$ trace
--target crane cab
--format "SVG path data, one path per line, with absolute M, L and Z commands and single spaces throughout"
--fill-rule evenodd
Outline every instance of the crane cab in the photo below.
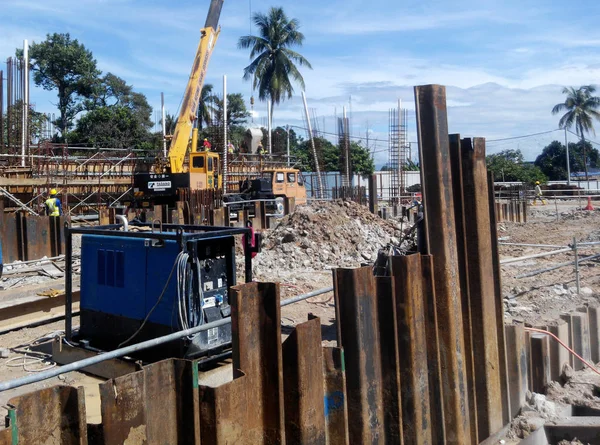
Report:
M 206 152 L 196 152 L 190 153 L 189 164 L 189 168 L 190 188 L 193 190 L 214 189 L 218 189 L 222 188 L 222 181 L 220 157 L 218 153 L 205 151 Z

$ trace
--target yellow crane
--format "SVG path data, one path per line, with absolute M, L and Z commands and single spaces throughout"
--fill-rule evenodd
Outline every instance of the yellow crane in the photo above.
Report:
M 198 109 L 210 59 L 220 33 L 219 20 L 224 0 L 212 0 L 205 24 L 201 31 L 201 36 L 184 95 L 176 126 L 170 141 L 170 145 L 166 159 L 158 158 L 150 171 L 139 171 L 134 174 L 134 198 L 142 200 L 142 206 L 147 206 L 151 203 L 171 205 L 178 197 L 180 189 L 196 190 L 223 189 L 223 181 L 221 173 L 221 155 L 214 151 L 198 151 L 198 130 L 196 126 Z M 262 168 L 262 155 L 259 169 L 255 171 L 242 161 L 241 172 L 235 172 L 238 179 L 264 178 L 259 191 L 254 190 L 258 183 L 235 194 L 228 194 L 226 201 L 234 201 L 281 197 L 295 197 L 298 203 L 304 203 L 306 199 L 306 192 L 299 170 L 283 168 Z M 266 176 L 270 191 L 266 191 L 264 181 Z M 221 147 L 222 154 L 226 156 L 225 147 Z M 189 162 L 185 161 L 189 151 Z M 239 174 L 244 171 L 248 174 Z
M 174 132 L 171 138 L 167 159 L 157 159 L 151 171 L 137 171 L 134 176 L 134 197 L 151 197 L 155 203 L 169 203 L 176 195 L 178 189 L 183 188 L 199 189 L 220 187 L 219 166 L 219 155 L 215 153 L 197 153 L 197 130 L 195 126 L 200 99 L 207 72 L 209 62 L 220 32 L 220 28 L 218 24 L 224 0 L 212 0 L 205 24 L 201 31 L 201 36 L 183 99 L 180 112 Z M 191 144 L 189 167 L 185 166 L 185 159 L 190 147 L 190 134 Z
M 194 133 L 192 140 L 192 153 L 196 153 L 197 131 L 192 131 L 197 118 L 197 113 L 208 66 L 209 61 L 220 32 L 218 24 L 222 7 L 224 0 L 212 0 L 204 28 L 201 31 L 201 37 L 192 68 L 190 77 L 185 91 L 181 109 L 171 143 L 168 155 L 168 167 L 171 173 L 184 173 L 184 159 L 189 146 L 190 132 Z

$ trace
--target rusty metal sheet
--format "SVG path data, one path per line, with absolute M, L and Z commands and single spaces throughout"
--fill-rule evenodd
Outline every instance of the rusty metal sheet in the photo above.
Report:
M 325 389 L 325 417 L 327 433 L 327 443 L 330 445 L 349 445 L 348 410 L 346 392 L 346 383 L 344 353 L 342 348 L 326 347 L 323 350 Z
M 455 223 L 453 215 L 454 201 L 452 191 L 445 88 L 439 85 L 415 86 L 415 100 L 417 115 L 417 122 L 425 214 L 426 252 L 434 256 L 435 287 L 439 328 L 445 334 L 440 336 L 440 356 L 442 375 L 444 416 L 447 444 L 465 445 L 473 443 L 468 405 L 468 397 L 466 365 L 464 358 L 465 350 L 463 331 L 461 292 L 459 277 Z
M 26 256 L 25 260 L 34 260 L 52 256 L 51 248 L 50 225 L 49 217 L 39 217 L 27 215 L 25 218 Z
M 146 399 L 143 370 L 100 384 L 101 411 L 105 444 L 129 443 L 137 445 L 146 444 L 148 440 L 147 431 L 147 420 L 144 400 Z
M 283 344 L 283 370 L 285 413 L 285 441 L 287 445 L 319 444 L 326 445 L 326 430 L 325 425 L 323 371 L 323 352 L 321 344 L 321 323 L 319 318 L 314 318 L 304 323 L 297 325 Z
M 408 256 L 398 256 L 392 257 L 392 284 L 395 302 L 398 328 L 397 332 L 400 370 L 402 417 L 404 440 L 405 444 L 426 445 L 432 444 L 428 375 L 427 350 L 425 326 L 426 320 L 423 293 L 421 262 L 420 253 Z
M 43 445 L 87 445 L 87 430 L 84 391 L 82 387 L 76 388 L 65 386 L 55 386 L 50 388 L 44 389 L 13 398 L 9 401 L 9 405 L 14 406 L 14 411 L 9 415 L 11 420 L 12 444 Z
M 12 431 L 10 429 L 6 429 L 4 430 L 0 430 L 0 445 L 13 445 L 12 435 Z
M 65 217 L 49 217 L 50 241 L 50 255 L 53 257 L 61 255 L 65 253 L 65 246 L 64 229 Z
M 481 138 L 461 140 L 464 214 L 464 218 L 467 250 L 466 254 L 471 313 L 472 341 L 475 375 L 478 437 L 483 440 L 503 428 L 503 400 L 500 379 L 500 362 L 498 350 L 498 329 L 494 266 L 492 256 L 492 243 L 497 241 L 491 238 L 487 169 L 485 158 L 485 140 Z
M 528 389 L 528 357 L 527 352 L 525 331 L 522 325 L 505 325 L 506 335 L 507 359 L 509 398 L 511 406 L 511 412 L 517 414 L 525 403 L 525 395 Z
M 201 443 L 205 443 L 217 445 L 240 444 L 252 444 L 251 440 L 260 435 L 260 429 L 248 430 L 247 425 L 260 423 L 260 419 L 255 414 L 251 407 L 249 411 L 246 389 L 252 381 L 237 369 L 236 377 L 233 381 L 217 387 L 199 386 L 199 401 L 200 407 L 199 411 L 201 434 Z
M 334 289 L 336 309 L 338 311 L 337 324 L 338 333 L 341 337 L 341 345 L 344 349 L 346 368 L 346 380 L 350 444 L 376 444 L 384 442 L 384 433 L 381 360 L 379 347 L 380 341 L 375 280 L 371 266 L 357 269 L 334 269 Z
M 234 381 L 216 388 L 200 386 L 201 420 L 202 442 L 214 444 L 277 444 L 285 442 L 283 379 L 280 316 L 280 292 L 278 284 L 254 282 L 232 287 L 230 297 L 232 308 L 232 332 Z
M 399 359 L 397 329 L 396 311 L 392 287 L 392 277 L 376 277 L 378 317 L 378 325 L 380 337 L 381 364 L 384 419 L 385 444 L 403 444 L 400 384 L 400 369 L 403 365 Z
M 462 159 L 462 151 L 460 134 L 449 135 L 450 159 L 454 200 L 454 216 L 456 223 L 457 250 L 459 273 L 463 321 L 463 332 L 465 348 L 465 365 L 467 373 L 467 392 L 472 440 L 478 443 L 478 433 L 477 428 L 478 414 L 476 398 L 475 371 L 473 344 L 473 332 L 469 283 L 469 272 L 467 254 L 467 236 L 465 204 L 462 199 L 464 191 Z
M 224 226 L 225 220 L 225 209 L 223 208 L 218 208 L 220 209 L 215 209 L 210 211 L 211 216 L 210 221 L 211 219 L 211 225 L 220 227 Z
M 193 366 L 197 365 L 191 361 L 176 359 L 169 359 L 144 367 L 146 401 L 145 399 L 147 426 L 148 444 L 199 444 L 199 429 L 195 428 L 196 418 L 194 414 L 193 373 Z
M 494 285 L 495 305 L 497 328 L 498 352 L 499 359 L 500 381 L 502 395 L 503 417 L 503 423 L 508 424 L 516 414 L 511 411 L 511 407 L 509 389 L 509 382 L 507 350 L 506 344 L 504 304 L 503 299 L 501 281 L 501 273 L 498 246 L 497 222 L 495 200 L 493 173 L 488 172 L 487 176 L 488 190 L 488 204 L 490 215 L 490 236 L 492 243 L 491 256 L 492 260 Z
M 444 444 L 446 441 L 444 419 L 442 385 L 439 348 L 440 344 L 438 328 L 438 323 L 436 307 L 436 300 L 434 284 L 433 259 L 431 255 L 421 255 L 421 260 L 423 295 L 423 300 L 425 315 L 425 324 L 427 347 L 427 356 L 429 379 L 430 415 L 431 419 L 432 439 L 434 444 Z
M 0 236 L 2 236 L 2 246 L 3 260 L 5 264 L 11 263 L 20 260 L 24 260 L 22 224 L 22 215 L 18 213 L 9 215 L 5 214 L 0 216 Z
M 530 355 L 530 362 L 532 381 L 532 391 L 540 394 L 544 394 L 547 386 L 551 381 L 550 374 L 550 364 L 549 339 L 547 335 L 539 333 L 533 333 L 530 337 L 530 346 L 531 350 Z
M 186 360 L 168 359 L 147 366 L 141 371 L 113 379 L 100 385 L 104 436 L 107 443 L 121 443 L 128 440 L 134 443 L 199 444 L 199 429 L 196 424 L 193 372 L 194 363 Z

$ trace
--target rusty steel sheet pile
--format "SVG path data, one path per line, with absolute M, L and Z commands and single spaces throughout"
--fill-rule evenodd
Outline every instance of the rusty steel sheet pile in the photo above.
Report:
M 0 444 L 43 443 L 46 437 L 58 438 L 52 444 L 242 444 L 294 444 L 339 445 L 362 444 L 474 445 L 499 432 L 515 413 L 520 392 L 513 390 L 509 407 L 509 382 L 523 378 L 523 371 L 511 353 L 507 361 L 496 232 L 494 195 L 485 165 L 485 140 L 448 136 L 445 88 L 434 84 L 414 88 L 422 169 L 425 237 L 420 253 L 391 257 L 389 277 L 374 276 L 373 267 L 333 270 L 337 347 L 322 347 L 322 320 L 310 315 L 282 343 L 280 284 L 253 282 L 231 287 L 232 325 L 232 380 L 219 386 L 204 386 L 196 361 L 172 359 L 145 366 L 142 370 L 109 380 L 100 385 L 102 424 L 86 426 L 83 388 L 53 387 L 12 399 L 6 429 L 0 431 Z M 507 330 L 508 347 L 517 349 L 524 339 Z M 153 216 L 161 218 L 159 208 Z
M 4 263 L 11 263 L 17 261 L 27 261 L 40 259 L 44 257 L 55 257 L 65 253 L 65 240 L 63 230 L 65 217 L 53 217 L 35 216 L 22 213 L 5 214 L 0 211 L 0 235 Z

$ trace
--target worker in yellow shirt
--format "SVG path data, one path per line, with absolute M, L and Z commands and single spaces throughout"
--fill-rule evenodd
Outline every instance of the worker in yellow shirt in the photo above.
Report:
M 44 203 L 47 216 L 51 216 L 56 217 L 61 216 L 63 213 L 61 200 L 57 196 L 57 189 L 52 189 L 49 194 L 49 198 Z
M 543 199 L 542 191 L 540 186 L 540 182 L 538 181 L 536 181 L 535 190 L 535 195 L 532 205 L 536 205 L 537 200 L 541 201 L 542 205 L 545 205 L 546 203 Z

